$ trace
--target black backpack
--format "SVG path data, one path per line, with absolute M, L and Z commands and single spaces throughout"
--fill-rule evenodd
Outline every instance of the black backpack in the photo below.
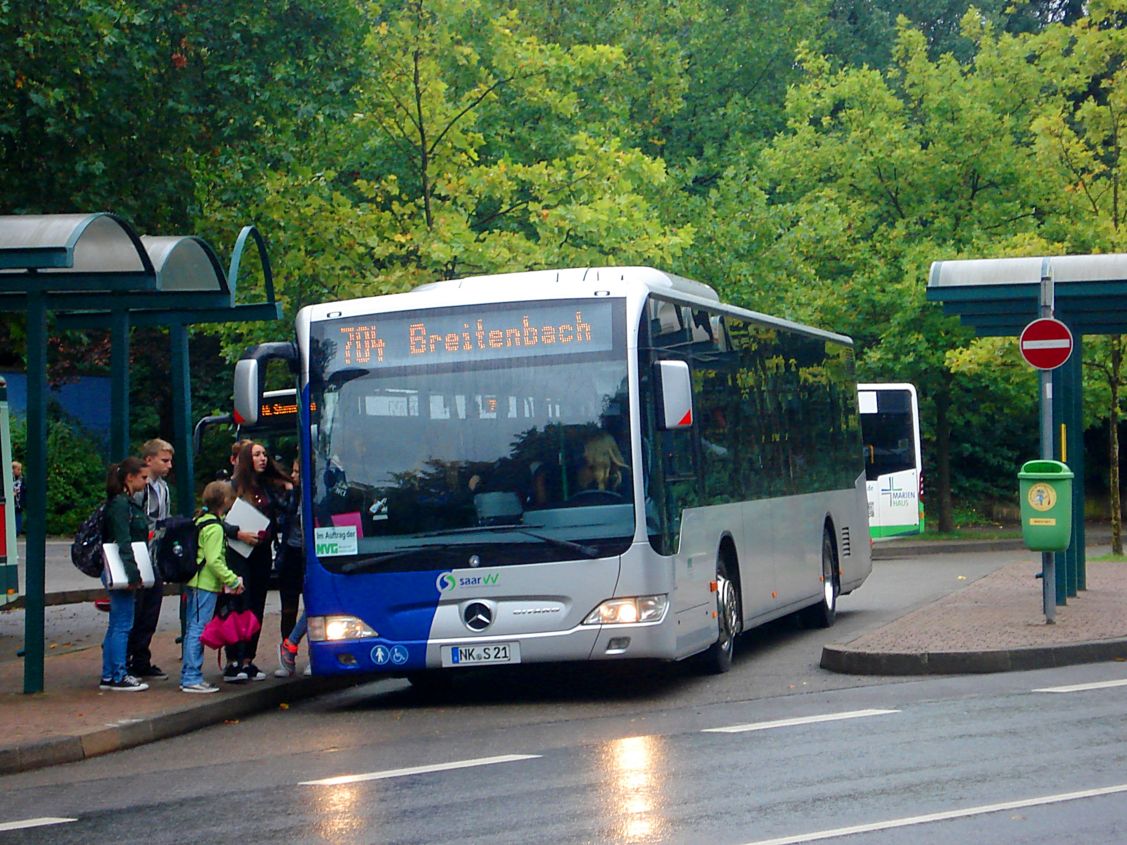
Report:
M 101 577 L 104 567 L 103 547 L 104 537 L 104 519 L 106 503 L 102 501 L 80 526 L 71 547 L 71 558 L 74 565 L 83 573 L 92 577 Z
M 192 517 L 180 516 L 172 516 L 157 522 L 153 543 L 153 562 L 164 582 L 171 583 L 186 583 L 196 576 L 201 567 L 197 563 L 199 544 L 198 539 L 200 529 L 205 525 L 221 522 L 218 518 L 213 516 L 198 523 Z

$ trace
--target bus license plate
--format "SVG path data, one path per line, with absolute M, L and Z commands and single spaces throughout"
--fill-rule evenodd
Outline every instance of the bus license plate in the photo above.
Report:
M 473 665 L 506 664 L 520 663 L 519 642 L 476 645 L 444 646 L 441 651 L 442 667 L 453 667 Z

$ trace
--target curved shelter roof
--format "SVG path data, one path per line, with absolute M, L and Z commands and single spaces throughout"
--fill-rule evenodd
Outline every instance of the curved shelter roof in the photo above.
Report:
M 29 296 L 40 292 L 48 297 L 48 308 L 60 316 L 60 326 L 72 328 L 109 326 L 111 315 L 129 312 L 132 325 L 157 325 L 244 320 L 272 320 L 281 316 L 275 299 L 272 275 L 264 241 L 254 227 L 245 227 L 237 239 L 229 271 L 225 272 L 216 253 L 206 241 L 195 236 L 139 236 L 129 223 L 113 213 L 0 216 L 0 310 L 22 310 Z M 236 305 L 237 276 L 245 249 L 252 243 L 257 248 L 265 281 L 266 303 Z
M 1043 277 L 1053 281 L 1055 315 L 1078 334 L 1110 334 L 1127 332 L 1127 254 L 1107 254 L 939 261 L 932 264 L 927 290 L 927 300 L 943 303 L 944 313 L 957 316 L 980 336 L 1000 336 L 1019 335 L 1023 327 L 1040 315 L 1040 291 Z

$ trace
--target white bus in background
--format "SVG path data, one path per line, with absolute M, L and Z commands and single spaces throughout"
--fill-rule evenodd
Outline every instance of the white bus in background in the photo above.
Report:
M 270 358 L 287 359 L 298 376 L 310 653 L 314 675 L 391 673 L 428 686 L 460 667 L 553 661 L 681 659 L 699 655 L 714 672 L 728 669 L 738 633 L 795 611 L 811 625 L 832 625 L 838 596 L 859 587 L 871 571 L 853 349 L 850 338 L 722 304 L 711 287 L 646 267 L 538 271 L 436 282 L 408 293 L 307 306 L 296 317 L 296 343 L 270 343 L 249 352 L 236 368 L 236 408 L 249 423 L 259 408 L 261 370 Z
M 922 533 L 924 529 L 924 511 L 922 497 L 922 463 L 917 395 L 914 385 L 903 383 L 861 383 L 858 387 L 867 484 L 868 507 L 871 536 L 876 539 Z

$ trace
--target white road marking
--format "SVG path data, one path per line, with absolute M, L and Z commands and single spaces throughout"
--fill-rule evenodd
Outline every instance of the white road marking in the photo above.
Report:
M 961 818 L 1097 797 L 1127 792 L 1127 783 L 1114 786 L 1045 796 L 917 816 L 836 829 L 756 841 L 746 845 L 794 845 L 821 840 L 924 824 Z
M 74 818 L 68 818 L 40 817 L 42 818 L 27 819 L 19 821 L 7 822 L 0 823 L 0 831 L 8 831 L 68 823 L 78 821 Z
M 366 781 L 445 771 L 539 758 L 542 755 L 504 755 L 492 757 L 482 758 L 384 771 L 341 776 L 311 781 L 302 782 L 298 785 L 319 786 L 327 786 L 348 784 Z
M 1108 681 L 1047 688 L 1034 689 L 1033 692 L 1057 693 L 1064 693 L 1084 691 L 1116 687 L 1127 686 L 1127 680 L 1117 680 L 1115 681 Z
M 802 717 L 773 721 L 703 729 L 702 732 L 732 733 L 755 731 L 843 720 L 898 713 L 898 710 L 869 709 L 806 717 Z

